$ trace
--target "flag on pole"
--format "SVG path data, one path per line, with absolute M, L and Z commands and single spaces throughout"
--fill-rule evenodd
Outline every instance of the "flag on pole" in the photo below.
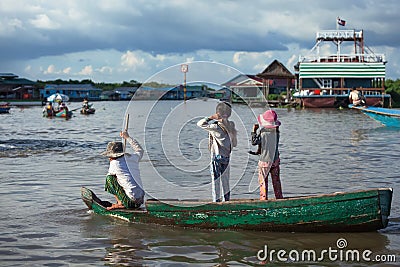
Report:
M 346 22 L 345 20 L 341 19 L 338 17 L 337 16 L 337 21 L 338 25 L 343 26 L 345 26 Z

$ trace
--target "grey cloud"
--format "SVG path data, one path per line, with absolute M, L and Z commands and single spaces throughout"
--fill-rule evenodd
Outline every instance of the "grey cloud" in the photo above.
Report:
M 140 50 L 154 54 L 187 53 L 199 50 L 228 51 L 247 51 L 251 52 L 270 51 L 288 51 L 287 45 L 294 42 L 304 49 L 311 48 L 314 44 L 315 29 L 333 29 L 336 16 L 343 16 L 351 27 L 364 28 L 368 46 L 384 45 L 398 48 L 400 44 L 397 28 L 400 23 L 399 12 L 400 6 L 396 0 L 377 2 L 363 0 L 349 1 L 345 0 L 329 1 L 310 0 L 306 1 L 214 1 L 209 0 L 172 2 L 168 1 L 118 1 L 114 3 L 110 1 L 90 1 L 44 2 L 26 1 L 41 8 L 23 10 L 20 5 L 14 12 L 0 10 L 0 25 L 3 18 L 11 19 L 16 18 L 22 21 L 23 27 L 15 28 L 13 35 L 8 36 L 0 31 L 0 58 L 4 61 L 27 59 L 84 51 L 113 49 L 119 51 Z M 32 27 L 29 21 L 39 14 L 45 14 L 46 10 L 50 20 L 59 25 L 60 29 L 40 29 Z M 271 25 L 266 25 L 265 18 L 271 18 L 282 13 Z M 9 8 L 2 10 L 12 10 L 11 3 Z

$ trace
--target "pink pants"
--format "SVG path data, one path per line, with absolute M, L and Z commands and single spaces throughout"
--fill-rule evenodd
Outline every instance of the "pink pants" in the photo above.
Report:
M 280 159 L 278 159 L 272 163 L 273 164 L 266 162 L 259 161 L 258 165 L 259 169 L 259 174 L 258 179 L 260 187 L 260 200 L 267 200 L 268 184 L 268 174 L 270 173 L 271 175 L 272 183 L 276 199 L 282 199 L 283 197 L 280 178 Z

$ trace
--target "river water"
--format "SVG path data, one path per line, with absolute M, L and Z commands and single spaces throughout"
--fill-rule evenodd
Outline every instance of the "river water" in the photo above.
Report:
M 192 198 L 211 199 L 210 175 L 208 169 L 207 134 L 195 124 L 200 118 L 214 113 L 216 101 L 195 100 L 184 103 L 173 101 L 95 102 L 96 114 L 87 116 L 76 113 L 70 120 L 42 118 L 41 107 L 12 108 L 10 114 L 0 114 L 0 191 L 1 211 L 0 230 L 0 266 L 7 266 L 251 266 L 263 263 L 257 254 L 262 249 L 292 251 L 337 249 L 337 240 L 347 241 L 347 249 L 370 250 L 374 256 L 388 257 L 394 255 L 397 262 L 387 262 L 385 266 L 396 266 L 400 261 L 400 204 L 398 195 L 400 191 L 400 130 L 386 128 L 355 110 L 317 109 L 276 109 L 281 123 L 281 177 L 284 196 L 308 195 L 384 187 L 392 187 L 394 192 L 389 226 L 385 229 L 370 233 L 283 233 L 187 229 L 154 225 L 136 224 L 90 213 L 80 198 L 80 186 L 87 186 L 103 199 L 113 201 L 112 196 L 104 192 L 104 180 L 109 160 L 99 155 L 105 148 L 108 141 L 119 140 L 118 133 L 124 126 L 125 113 L 130 113 L 129 132 L 141 142 L 146 151 L 141 166 L 142 179 L 148 198 Z M 259 107 L 251 109 L 243 105 L 234 105 L 232 118 L 238 130 L 239 145 L 233 150 L 231 176 L 232 198 L 258 198 L 256 172 L 257 156 L 249 156 L 249 134 L 256 115 L 265 111 Z M 382 262 L 348 261 L 344 259 L 325 257 L 320 261 L 289 262 L 295 266 L 383 266 Z M 272 261 L 274 265 L 287 266 L 289 261 L 282 261 L 274 257 Z M 79 103 L 70 103 L 70 109 L 78 108 Z

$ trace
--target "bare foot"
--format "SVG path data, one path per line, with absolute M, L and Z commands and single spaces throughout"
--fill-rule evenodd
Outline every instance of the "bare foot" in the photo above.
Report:
M 116 204 L 112 204 L 112 206 L 106 208 L 107 210 L 120 209 L 126 208 L 122 205 L 124 204 L 118 203 Z

